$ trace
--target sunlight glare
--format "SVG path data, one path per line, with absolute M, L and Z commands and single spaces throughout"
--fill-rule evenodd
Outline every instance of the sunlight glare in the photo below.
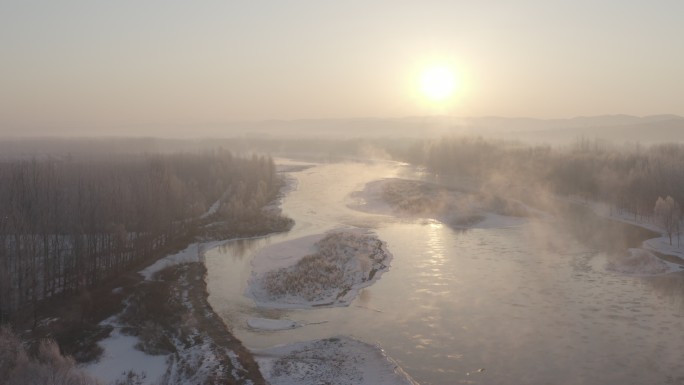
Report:
M 442 66 L 436 66 L 425 69 L 423 72 L 420 80 L 421 90 L 425 96 L 434 101 L 441 101 L 450 98 L 454 93 L 456 89 L 456 78 L 453 71 L 446 67 Z

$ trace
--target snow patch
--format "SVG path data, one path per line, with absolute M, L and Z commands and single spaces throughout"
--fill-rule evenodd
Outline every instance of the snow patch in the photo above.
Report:
M 663 235 L 662 237 L 649 239 L 643 242 L 642 245 L 643 248 L 656 252 L 667 255 L 675 256 L 684 259 L 684 245 L 678 247 L 678 242 L 675 236 L 671 246 L 667 235 Z
M 221 202 L 227 198 L 231 191 L 232 190 L 228 189 L 217 200 L 211 205 L 207 211 L 200 216 L 200 219 L 204 219 L 216 213 L 219 209 L 221 205 Z
M 606 270 L 622 274 L 639 276 L 658 275 L 680 270 L 678 265 L 665 261 L 659 258 L 652 253 L 646 250 L 638 248 L 631 248 L 627 250 L 627 255 L 615 256 L 610 258 L 606 265 Z
M 179 264 L 195 262 L 202 262 L 204 250 L 212 247 L 206 247 L 207 244 L 199 243 L 192 243 L 183 250 L 177 253 L 169 255 L 156 261 L 156 262 L 142 270 L 138 272 L 144 276 L 145 280 L 151 280 L 155 274 L 164 269 Z
M 96 362 L 87 364 L 82 367 L 94 376 L 108 383 L 113 383 L 118 380 L 125 380 L 127 372 L 132 371 L 140 375 L 144 375 L 140 385 L 157 385 L 164 375 L 167 369 L 167 356 L 152 356 L 138 350 L 134 347 L 139 341 L 137 337 L 122 334 L 116 327 L 108 337 L 99 342 L 104 351 L 100 359 Z
M 254 239 L 262 237 L 260 236 L 257 237 L 235 238 L 227 240 L 207 242 L 200 242 L 192 243 L 183 250 L 177 253 L 168 255 L 165 257 L 158 260 L 139 272 L 147 280 L 152 280 L 155 274 L 169 267 L 186 263 L 200 262 L 204 263 L 204 253 L 207 251 L 227 242 L 235 241 L 245 239 Z
M 272 385 L 313 385 L 326 384 L 335 385 L 350 384 L 387 385 L 391 384 L 418 385 L 396 362 L 386 355 L 380 347 L 367 344 L 357 340 L 345 337 L 331 338 L 279 346 L 255 352 L 255 358 L 265 379 Z
M 216 213 L 220 207 L 221 199 L 219 199 L 213 203 L 206 212 L 201 215 L 199 219 L 203 219 L 208 217 Z

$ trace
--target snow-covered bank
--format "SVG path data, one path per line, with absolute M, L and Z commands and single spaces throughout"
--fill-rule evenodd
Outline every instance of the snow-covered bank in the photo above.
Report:
M 286 242 L 275 244 L 261 250 L 252 261 L 253 272 L 248 285 L 247 293 L 260 306 L 278 308 L 305 308 L 323 306 L 348 306 L 358 294 L 361 288 L 369 286 L 378 279 L 382 273 L 388 270 L 392 256 L 385 243 L 379 240 L 374 234 L 361 230 L 338 230 L 323 234 L 311 235 Z
M 266 206 L 264 206 L 262 210 L 267 213 L 278 215 L 282 213 L 281 203 L 285 196 L 287 196 L 291 192 L 297 189 L 298 181 L 297 179 L 289 175 L 280 173 L 280 176 L 284 183 L 280 190 L 277 198 Z
M 84 365 L 85 370 L 109 382 L 128 379 L 129 373 L 133 373 L 135 381 L 129 383 L 141 385 L 153 385 L 162 384 L 173 385 L 215 383 L 263 384 L 263 379 L 254 360 L 241 343 L 228 332 L 224 323 L 208 304 L 206 288 L 202 285 L 206 271 L 202 263 L 184 263 L 161 271 L 153 280 L 143 281 L 129 298 L 123 312 L 104 321 L 115 328 L 110 336 L 98 342 L 104 353 L 97 362 Z
M 638 248 L 629 248 L 626 255 L 618 256 L 612 256 L 608 261 L 606 265 L 607 270 L 622 274 L 640 276 L 656 275 L 668 273 L 676 271 L 680 271 L 680 266 L 676 264 L 662 260 L 649 251 Z
M 661 234 L 660 237 L 651 238 L 642 242 L 641 248 L 629 249 L 627 254 L 622 258 L 611 260 L 606 267 L 608 270 L 633 275 L 654 275 L 680 271 L 684 270 L 684 241 L 680 247 L 675 236 L 671 246 L 669 236 L 665 235 L 661 228 L 651 221 L 643 220 L 636 220 L 634 215 L 626 212 L 619 212 L 611 209 L 610 205 L 604 203 L 570 198 L 569 202 L 588 208 L 595 214 L 601 217 L 643 228 Z M 664 260 L 657 255 L 674 257 L 668 260 Z
M 321 384 L 338 385 L 354 384 L 363 385 L 393 385 L 397 384 L 418 385 L 398 364 L 385 354 L 379 347 L 371 345 L 346 337 L 331 338 L 280 346 L 255 352 L 256 359 L 266 380 L 272 385 L 317 385 Z
M 178 252 L 159 259 L 152 264 L 143 269 L 138 272 L 147 280 L 152 280 L 157 273 L 167 268 L 182 264 L 199 262 L 204 263 L 204 253 L 229 242 L 264 238 L 270 236 L 270 234 L 248 237 L 234 238 L 220 241 L 196 242 L 189 245 L 184 249 Z
M 364 212 L 409 218 L 432 218 L 457 229 L 506 227 L 519 225 L 527 221 L 530 211 L 528 207 L 520 203 L 494 195 L 455 190 L 431 183 L 412 180 L 389 178 L 374 181 L 366 184 L 363 190 L 352 193 L 353 203 L 348 207 Z
M 103 353 L 99 360 L 83 366 L 86 370 L 110 383 L 125 380 L 140 385 L 203 383 L 228 383 L 263 384 L 263 380 L 254 361 L 244 346 L 232 336 L 221 319 L 211 308 L 207 300 L 204 260 L 205 252 L 230 241 L 261 238 L 270 234 L 244 237 L 191 243 L 183 250 L 159 259 L 139 272 L 144 280 L 133 287 L 133 294 L 126 299 L 126 306 L 122 312 L 110 318 L 103 323 L 114 326 L 114 331 L 99 343 Z M 296 178 L 286 178 L 278 199 L 262 209 L 265 213 L 279 215 L 281 199 L 284 195 L 296 188 Z M 220 199 L 204 214 L 203 219 L 216 213 L 220 205 Z
M 202 262 L 204 250 L 212 248 L 219 244 L 221 242 L 211 242 L 207 243 L 193 243 L 189 245 L 184 249 L 174 254 L 171 254 L 159 259 L 144 269 L 138 272 L 147 280 L 151 280 L 155 274 L 169 267 L 185 263 L 198 262 Z

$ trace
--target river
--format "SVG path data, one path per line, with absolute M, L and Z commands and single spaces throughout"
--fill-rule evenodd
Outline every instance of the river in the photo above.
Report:
M 410 167 L 393 162 L 321 164 L 290 174 L 298 180 L 298 187 L 284 198 L 282 209 L 297 222 L 291 232 L 252 240 L 231 241 L 206 253 L 207 277 L 210 304 L 231 327 L 234 334 L 250 349 L 345 334 L 369 343 L 377 343 L 422 385 L 467 383 L 496 384 L 684 384 L 684 338 L 680 335 L 684 321 L 684 272 L 655 277 L 633 277 L 605 271 L 606 256 L 616 242 L 606 234 L 606 248 L 572 235 L 564 226 L 549 225 L 548 221 L 532 220 L 520 226 L 456 231 L 433 220 L 408 220 L 364 213 L 348 208 L 351 192 L 362 190 L 366 182 L 389 177 L 417 177 Z M 264 246 L 343 226 L 372 227 L 394 255 L 390 270 L 347 307 L 306 310 L 277 310 L 257 308 L 244 294 L 251 271 L 251 258 Z M 252 331 L 245 323 L 250 317 L 283 318 L 310 323 L 303 328 L 277 332 Z M 614 235 L 612 225 L 603 223 L 591 232 L 600 240 L 601 230 Z

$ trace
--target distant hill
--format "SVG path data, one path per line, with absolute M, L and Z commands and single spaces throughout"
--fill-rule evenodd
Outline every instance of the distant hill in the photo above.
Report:
M 642 117 L 637 117 L 622 115 L 615 116 L 584 117 L 567 120 L 565 125 L 557 121 L 551 121 L 559 125 L 555 128 L 520 131 L 514 134 L 501 132 L 502 137 L 514 137 L 521 140 L 538 142 L 563 143 L 576 140 L 583 137 L 590 140 L 597 139 L 619 143 L 630 142 L 638 142 L 646 144 L 673 142 L 684 143 L 684 117 L 673 115 L 658 115 Z
M 579 117 L 564 119 L 543 119 L 519 117 L 515 118 L 490 116 L 477 117 L 429 116 L 414 116 L 398 118 L 309 119 L 293 120 L 276 120 L 165 125 L 161 124 L 123 127 L 109 127 L 109 139 L 134 137 L 153 138 L 199 139 L 206 138 L 239 138 L 276 140 L 294 138 L 321 139 L 388 138 L 438 138 L 443 136 L 464 135 L 539 143 L 562 144 L 577 141 L 580 137 L 591 140 L 598 139 L 621 144 L 627 142 L 638 142 L 646 144 L 669 142 L 684 142 L 684 117 L 675 115 L 655 115 L 642 117 L 626 115 L 605 115 L 601 116 Z M 12 138 L 37 137 L 44 133 L 21 129 L 19 135 L 8 128 L 0 129 L 0 138 L 5 142 Z M 54 138 L 76 137 L 105 138 L 100 134 L 90 130 L 63 131 L 57 135 L 46 134 Z
M 292 136 L 301 136 L 309 138 L 357 138 L 361 137 L 426 138 L 454 135 L 476 135 L 484 137 L 537 142 L 546 142 L 554 144 L 571 142 L 581 138 L 613 141 L 617 143 L 632 142 L 650 143 L 671 142 L 684 142 L 684 117 L 673 115 L 657 115 L 641 117 L 626 115 L 604 115 L 606 116 L 579 117 L 564 119 L 509 118 L 503 117 L 456 117 L 440 116 L 393 118 L 388 119 L 376 118 L 289 120 L 275 120 L 256 122 L 237 122 L 212 126 L 209 135 L 226 136 L 269 137 L 274 139 Z

